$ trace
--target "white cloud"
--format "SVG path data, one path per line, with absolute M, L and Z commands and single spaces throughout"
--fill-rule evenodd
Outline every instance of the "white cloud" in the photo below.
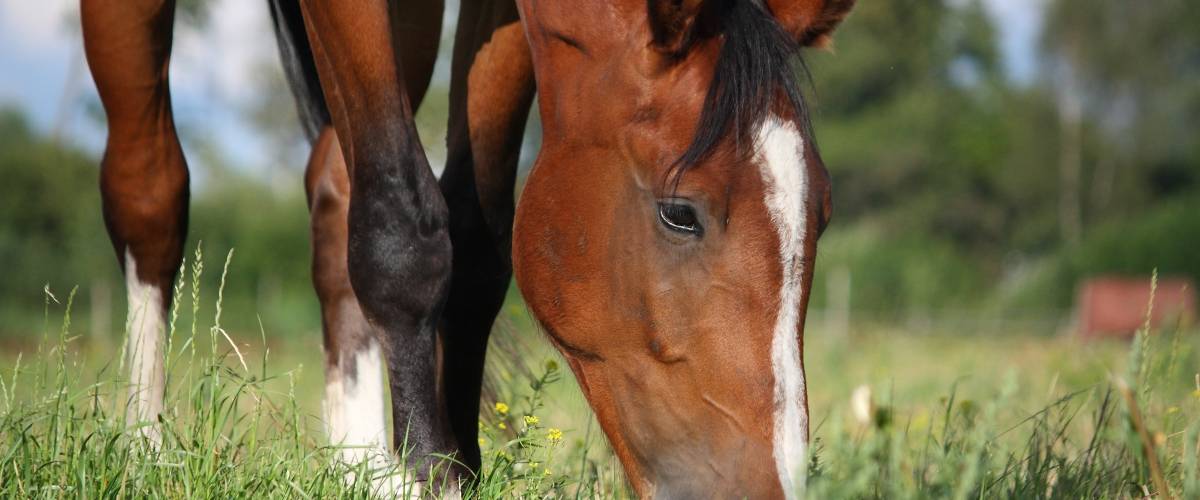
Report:
M 60 46 L 65 34 L 74 29 L 69 19 L 78 19 L 78 2 L 71 0 L 0 0 L 0 30 L 7 34 L 4 38 L 6 42 L 16 44 L 19 51 L 43 51 L 52 50 Z
M 202 31 L 177 27 L 171 67 L 173 87 L 184 92 L 214 92 L 223 101 L 242 102 L 253 97 L 255 72 L 265 63 L 277 64 L 278 55 L 267 3 L 262 1 L 232 0 L 217 0 L 209 6 L 209 25 Z

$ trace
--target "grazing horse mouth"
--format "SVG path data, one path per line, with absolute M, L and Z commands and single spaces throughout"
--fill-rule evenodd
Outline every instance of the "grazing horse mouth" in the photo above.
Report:
M 662 0 L 610 2 L 518 0 L 532 52 L 545 140 L 521 196 L 514 236 L 514 268 L 522 291 L 551 342 L 565 355 L 639 494 L 660 497 L 706 497 L 739 488 L 760 489 L 763 496 L 793 496 L 802 482 L 808 447 L 808 415 L 801 338 L 816 237 L 824 223 L 819 193 L 828 186 L 814 146 L 801 87 L 799 48 L 823 44 L 853 5 L 853 0 L 767 0 L 720 2 Z M 709 275 L 685 281 L 687 258 L 715 248 L 738 250 L 711 254 L 714 271 L 744 278 L 747 299 L 728 309 L 709 308 L 705 313 L 755 334 L 753 340 L 710 337 L 667 338 L 670 328 L 684 330 L 689 323 L 671 307 L 642 307 L 636 289 L 666 261 L 680 266 L 662 269 L 664 280 L 696 284 Z M 724 198 L 749 218 L 723 217 L 724 226 L 705 226 L 704 207 L 680 203 L 694 210 L 652 213 L 670 227 L 649 227 L 632 217 L 650 214 L 653 206 L 628 203 L 659 202 L 680 193 L 645 188 L 654 180 L 667 179 L 678 189 L 684 176 L 701 198 Z M 756 466 L 752 474 L 722 465 L 732 459 Z M 587 181 L 626 183 L 606 189 L 579 188 Z M 679 309 L 694 313 L 710 304 L 683 300 Z M 735 233 L 724 247 L 701 245 Z M 756 170 L 739 154 L 756 152 Z M 739 146 L 754 142 L 758 151 L 741 151 Z M 740 439 L 758 449 L 742 451 Z M 677 239 L 663 243 L 663 230 Z M 655 319 L 642 319 L 647 308 Z M 760 207 L 757 188 L 764 186 Z
M 385 413 L 391 412 L 392 447 L 418 469 L 437 456 L 460 455 L 448 474 L 481 470 L 478 436 L 480 392 L 488 337 L 518 261 L 528 259 L 524 274 L 543 273 L 543 287 L 565 269 L 583 274 L 637 270 L 622 260 L 576 269 L 508 252 L 504 245 L 527 237 L 526 251 L 545 241 L 515 233 L 512 201 L 524 122 L 536 88 L 548 147 L 571 125 L 590 124 L 603 159 L 634 155 L 615 146 L 613 116 L 629 117 L 628 103 L 649 95 L 674 106 L 674 119 L 693 119 L 678 90 L 705 97 L 692 143 L 669 170 L 681 177 L 725 143 L 741 144 L 761 133 L 760 170 L 740 177 L 766 186 L 765 205 L 777 237 L 781 280 L 776 318 L 731 318 L 754 323 L 755 342 L 721 339 L 689 352 L 652 340 L 647 353 L 613 339 L 577 338 L 545 327 L 549 339 L 563 353 L 641 494 L 671 498 L 721 495 L 739 488 L 756 496 L 793 496 L 806 454 L 808 418 L 800 340 L 814 245 L 804 140 L 810 134 L 796 66 L 800 46 L 822 43 L 851 8 L 853 0 L 634 1 L 463 2 L 458 25 L 478 31 L 455 34 L 446 170 L 439 180 L 429 167 L 413 115 L 429 85 L 441 33 L 442 1 L 410 2 L 394 10 L 388 2 L 362 2 L 349 9 L 337 2 L 272 0 L 271 11 L 287 74 L 314 147 L 306 180 L 313 225 L 314 282 L 322 307 L 331 411 L 331 436 L 345 436 L 387 454 Z M 160 415 L 166 378 L 159 346 L 186 237 L 189 174 L 170 105 L 168 69 L 175 10 L 173 2 L 82 2 L 84 48 L 111 131 L 101 170 L 105 220 L 127 276 L 134 355 L 130 368 L 134 391 L 132 418 L 152 422 Z M 565 308 L 557 296 L 540 304 L 559 319 L 609 321 L 578 310 L 604 298 L 591 295 Z M 662 211 L 654 214 L 691 238 L 705 235 L 694 213 Z M 756 249 L 727 260 L 736 266 L 763 255 L 764 238 L 744 232 L 733 243 Z M 774 294 L 774 275 L 759 268 L 746 294 Z M 673 141 L 681 126 L 655 130 L 655 147 Z M 568 78 L 596 71 L 621 81 L 594 79 L 601 87 Z M 621 224 L 594 212 L 573 225 Z M 381 366 L 386 365 L 392 408 L 383 407 Z M 615 161 L 616 168 L 665 169 L 663 165 Z M 534 206 L 531 174 L 518 208 Z M 566 58 L 546 49 L 547 40 L 569 47 Z M 595 168 L 578 149 L 567 152 L 578 165 Z M 758 208 L 756 198 L 741 192 L 736 204 Z M 668 69 L 690 61 L 702 61 L 678 73 Z M 404 10 L 405 27 L 397 30 L 396 10 Z M 415 477 L 432 485 L 433 472 Z M 689 405 L 670 406 L 671 396 Z

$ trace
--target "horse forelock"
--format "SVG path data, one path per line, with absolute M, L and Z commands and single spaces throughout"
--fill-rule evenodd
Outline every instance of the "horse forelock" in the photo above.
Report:
M 676 186 L 682 175 L 708 158 L 722 145 L 732 142 L 732 149 L 738 158 L 751 158 L 760 145 L 756 139 L 764 123 L 772 114 L 795 121 L 803 137 L 812 137 L 808 110 L 802 92 L 802 81 L 808 79 L 808 70 L 800 54 L 800 45 L 772 16 L 760 1 L 733 1 L 720 3 L 712 36 L 720 37 L 719 52 L 693 137 L 685 150 L 676 160 L 669 181 Z M 692 50 L 700 46 L 693 42 L 686 50 Z

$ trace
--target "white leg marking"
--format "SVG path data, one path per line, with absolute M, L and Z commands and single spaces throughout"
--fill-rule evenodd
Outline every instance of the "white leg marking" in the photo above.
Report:
M 351 359 L 355 375 L 353 381 L 340 370 L 328 370 L 325 397 L 326 426 L 330 442 L 345 447 L 340 451 L 343 462 L 352 467 L 357 467 L 365 461 L 368 470 L 385 471 L 392 463 L 387 441 L 385 418 L 383 372 L 381 351 L 378 342 L 371 341 L 367 348 L 356 353 Z M 419 498 L 421 494 L 421 486 L 406 477 L 398 477 L 381 472 L 372 476 L 374 493 L 387 497 L 404 496 Z M 345 479 L 352 483 L 356 477 L 350 472 Z
M 155 422 L 162 411 L 165 386 L 163 354 L 161 350 L 164 335 L 165 315 L 162 293 L 156 286 L 138 281 L 136 260 L 127 249 L 124 257 L 128 304 L 126 353 L 130 366 L 131 399 L 126 414 L 130 424 L 141 422 Z M 142 433 L 157 443 L 159 437 L 158 430 L 147 426 Z
M 796 126 L 772 116 L 765 121 L 759 133 L 760 163 L 766 190 L 766 204 L 780 240 L 780 256 L 783 273 L 780 301 L 771 349 L 772 366 L 775 380 L 774 397 L 775 403 L 773 452 L 781 485 L 787 498 L 794 498 L 802 486 L 806 472 L 804 463 L 807 441 L 808 418 L 805 401 L 805 383 L 798 338 L 799 306 L 802 294 L 803 261 L 807 219 L 805 206 L 808 190 L 807 171 L 804 162 L 804 142 Z

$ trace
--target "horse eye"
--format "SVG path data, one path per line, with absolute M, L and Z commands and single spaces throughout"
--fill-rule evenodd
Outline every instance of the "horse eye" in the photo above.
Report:
M 658 204 L 659 212 L 659 219 L 666 228 L 676 232 L 697 236 L 702 236 L 703 229 L 699 222 L 696 214 L 694 208 L 687 204 L 671 202 L 661 202 Z

